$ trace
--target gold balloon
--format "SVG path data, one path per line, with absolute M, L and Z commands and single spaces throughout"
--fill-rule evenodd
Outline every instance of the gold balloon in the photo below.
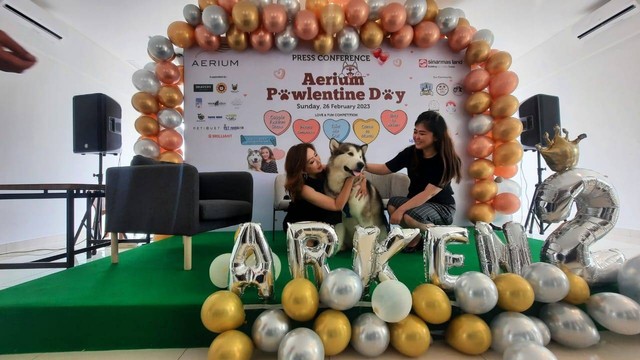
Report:
M 384 32 L 378 23 L 371 21 L 367 21 L 360 29 L 360 35 L 361 43 L 368 48 L 373 49 L 379 47 L 382 42 L 384 38 Z
M 134 108 L 139 112 L 145 114 L 156 114 L 159 110 L 159 105 L 155 97 L 149 93 L 143 92 L 136 92 L 132 97 L 131 103 Z
M 198 5 L 201 10 L 203 10 L 208 6 L 213 5 L 217 5 L 217 1 L 215 0 L 198 0 Z
M 457 27 L 464 26 L 470 26 L 470 22 L 466 18 L 460 17 L 458 21 Z
M 431 324 L 441 324 L 449 320 L 451 316 L 452 310 L 451 302 L 445 292 L 439 287 L 433 284 L 421 284 L 414 289 L 412 293 L 412 304 L 414 312 L 423 320 Z
M 579 149 L 578 145 L 581 140 L 586 138 L 586 134 L 581 134 L 575 139 L 571 141 L 568 136 L 568 131 L 564 128 L 565 137 L 562 137 L 560 133 L 560 128 L 557 124 L 554 128 L 555 134 L 553 139 L 549 139 L 545 132 L 545 136 L 548 146 L 543 146 L 537 143 L 536 147 L 545 160 L 548 166 L 554 171 L 558 172 L 568 170 L 573 168 L 578 164 L 579 156 Z
M 241 31 L 246 32 L 251 32 L 257 29 L 260 23 L 260 17 L 258 9 L 255 3 L 249 0 L 243 0 L 234 5 L 232 10 L 231 15 L 233 22 L 237 28 Z
M 226 34 L 227 42 L 228 40 L 229 47 L 236 51 L 244 51 L 248 46 L 248 38 L 246 33 L 238 29 L 232 24 Z
M 480 114 L 486 111 L 491 105 L 491 97 L 489 93 L 482 91 L 478 91 L 469 96 L 465 102 L 464 105 L 465 110 L 470 114 Z
M 332 35 L 324 33 L 320 33 L 322 34 L 317 35 L 313 42 L 313 47 L 316 52 L 320 54 L 328 54 L 332 51 L 334 44 L 334 39 Z
M 282 300 L 281 300 L 284 312 L 292 319 L 298 321 L 309 321 L 314 317 L 318 309 L 319 301 L 319 297 L 317 289 L 313 283 L 309 280 L 304 278 L 295 278 L 287 283 L 283 289 L 282 294 Z
M 345 22 L 345 15 L 343 10 L 341 6 L 336 4 L 327 4 L 321 11 L 320 19 L 320 23 L 322 27 L 326 33 L 332 35 L 340 31 L 344 28 Z
M 324 348 L 325 356 L 333 356 L 338 354 L 345 350 L 348 345 L 351 338 L 351 326 L 349 320 L 345 314 L 340 311 L 330 309 L 321 313 L 316 319 L 314 323 L 313 329 L 318 335 L 322 341 Z
M 511 117 L 500 119 L 494 120 L 492 130 L 494 140 L 499 141 L 505 142 L 509 141 L 514 140 L 521 134 L 523 130 L 523 126 L 522 122 L 518 119 Z
M 389 323 L 390 333 L 390 344 L 399 352 L 406 356 L 415 357 L 420 356 L 428 350 L 431 342 L 431 337 L 430 332 L 425 322 L 417 316 L 410 313 L 406 318 L 396 323 Z
M 494 99 L 491 105 L 490 113 L 492 117 L 497 118 L 510 117 L 518 110 L 519 102 L 515 96 L 510 94 L 508 95 L 504 95 Z
M 504 310 L 516 312 L 523 312 L 530 308 L 534 304 L 535 295 L 532 287 L 528 281 L 521 276 L 513 273 L 504 273 L 498 275 L 493 279 L 498 291 L 498 301 L 497 305 Z
M 466 64 L 470 66 L 476 64 L 486 61 L 490 54 L 490 45 L 486 41 L 482 40 L 478 40 L 476 41 L 472 41 L 467 48 L 464 59 Z
M 175 151 L 166 151 L 162 153 L 161 153 L 158 158 L 159 161 L 168 162 L 179 164 L 184 162 L 182 155 Z
M 169 108 L 173 108 L 179 105 L 183 102 L 183 95 L 179 87 L 174 85 L 166 85 L 161 87 L 158 93 L 158 99 L 161 104 Z
M 313 12 L 316 16 L 318 18 L 320 18 L 322 14 L 323 9 L 329 4 L 328 0 L 308 0 L 305 2 L 305 6 L 304 8 L 308 10 Z
M 512 57 L 508 52 L 504 51 L 499 51 L 491 55 L 490 55 L 484 67 L 490 74 L 494 74 L 505 71 L 509 69 L 512 63 Z
M 168 26 L 167 33 L 168 37 L 172 43 L 184 49 L 187 49 L 191 47 L 195 44 L 195 34 L 194 29 L 191 25 L 184 21 L 174 21 Z
M 149 116 L 144 115 L 137 118 L 134 124 L 136 131 L 140 134 L 144 136 L 151 136 L 158 135 L 159 131 L 159 125 L 157 120 Z
M 204 326 L 209 330 L 216 333 L 220 333 L 237 328 L 245 322 L 245 313 L 242 302 L 238 295 L 230 291 L 224 290 L 220 290 L 209 296 L 204 302 L 201 308 L 201 319 Z
M 435 0 L 428 0 L 426 1 L 427 5 L 427 9 L 424 19 L 423 17 L 423 21 L 434 21 L 439 11 L 439 10 L 438 6 Z
M 508 166 L 517 164 L 522 159 L 523 155 L 523 148 L 521 143 L 516 140 L 511 140 L 513 141 L 506 142 L 495 147 L 493 154 L 493 161 L 496 166 Z
M 469 174 L 472 178 L 477 179 L 486 179 L 494 175 L 495 166 L 492 161 L 485 159 L 475 159 L 469 167 Z
M 490 204 L 484 203 L 476 203 L 471 206 L 468 212 L 468 219 L 474 223 L 478 221 L 487 222 L 485 223 L 490 223 L 494 220 L 495 216 L 495 210 Z
M 491 179 L 483 179 L 475 182 L 471 189 L 470 194 L 473 199 L 480 202 L 485 202 L 489 201 L 495 197 L 498 191 L 498 187 L 496 182 Z
M 579 305 L 585 303 L 589 299 L 590 295 L 590 289 L 588 284 L 585 279 L 567 269 L 563 269 L 568 278 L 570 287 L 569 292 L 565 298 L 563 299 L 564 301 L 574 305 Z
M 249 360 L 252 356 L 254 348 L 252 341 L 249 336 L 237 330 L 229 330 L 217 336 L 213 341 L 209 348 L 207 356 L 207 360 Z
M 468 355 L 478 355 L 487 351 L 491 345 L 492 341 L 491 330 L 484 320 L 477 316 L 472 314 L 462 314 L 451 321 L 445 332 L 445 341 L 456 350 Z

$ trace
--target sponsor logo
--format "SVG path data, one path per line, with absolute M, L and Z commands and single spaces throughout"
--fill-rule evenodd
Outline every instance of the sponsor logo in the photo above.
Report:
M 237 114 L 227 114 L 226 116 L 225 114 L 225 119 L 230 121 L 234 121 L 237 120 Z
M 447 84 L 443 83 L 439 83 L 436 87 L 436 91 L 438 95 L 443 96 L 449 93 L 449 87 Z
M 239 91 L 238 88 L 238 84 L 231 84 L 231 92 L 233 93 L 237 93 Z
M 453 87 L 453 94 L 459 96 L 463 95 L 464 92 L 463 87 L 461 84 L 455 84 Z
M 433 84 L 431 83 L 425 82 L 420 84 L 420 95 L 423 96 L 433 96 Z
M 223 118 L 223 116 L 221 115 L 211 115 L 207 116 L 207 119 L 212 120 L 222 120 Z
M 213 84 L 194 84 L 194 88 L 193 91 L 196 92 L 213 92 Z
M 222 106 L 226 105 L 226 103 L 220 100 L 215 100 L 217 101 L 208 102 L 207 105 L 215 107 Z
M 197 116 L 197 120 L 198 118 L 197 122 L 203 122 L 205 118 L 205 115 L 201 113 L 198 113 Z
M 227 85 L 225 83 L 221 82 L 216 85 L 216 91 L 221 94 L 225 93 L 227 90 Z
M 203 102 L 202 98 L 196 98 L 195 100 L 195 104 L 196 108 L 201 108 L 202 106 L 202 102 Z

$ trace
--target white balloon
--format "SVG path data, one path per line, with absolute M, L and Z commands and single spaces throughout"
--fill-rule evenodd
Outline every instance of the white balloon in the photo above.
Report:
M 505 193 L 511 193 L 519 197 L 521 196 L 522 190 L 520 185 L 516 182 L 510 179 L 506 179 L 502 177 L 496 177 L 495 181 L 498 186 L 498 194 Z
M 537 262 L 530 265 L 524 268 L 522 276 L 528 281 L 534 290 L 535 300 L 544 303 L 556 303 L 566 297 L 570 289 L 570 284 L 567 275 L 558 267 L 549 263 Z
M 472 42 L 481 40 L 486 41 L 489 45 L 491 47 L 494 41 L 494 37 L 493 32 L 487 29 L 482 29 L 480 30 L 479 30 L 474 34 L 472 38 Z
M 160 154 L 160 148 L 158 144 L 154 141 L 150 139 L 138 139 L 134 145 L 134 153 L 137 155 L 141 155 L 153 159 L 157 158 Z
M 158 121 L 162 126 L 166 128 L 170 128 L 174 129 L 181 125 L 183 121 L 182 115 L 175 109 L 171 108 L 166 108 L 159 111 L 158 114 Z
M 386 322 L 391 323 L 399 322 L 408 316 L 411 310 L 412 304 L 412 298 L 410 290 L 402 282 L 395 280 L 386 280 L 377 285 L 372 294 L 371 303 L 373 311 L 378 317 Z
M 209 276 L 213 284 L 217 287 L 223 289 L 228 287 L 229 279 L 229 265 L 231 253 L 225 253 L 218 256 L 214 259 L 210 265 L 209 270 Z
M 470 133 L 474 135 L 484 135 L 492 129 L 493 123 L 493 119 L 490 115 L 480 114 L 472 117 L 468 124 L 468 128 Z
M 504 351 L 503 358 L 505 360 L 528 360 L 532 359 L 541 360 L 557 360 L 557 358 L 550 350 L 545 347 L 532 342 L 520 342 L 514 344 L 510 346 Z

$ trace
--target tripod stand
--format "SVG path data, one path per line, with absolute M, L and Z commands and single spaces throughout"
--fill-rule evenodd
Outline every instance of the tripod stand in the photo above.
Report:
M 532 198 L 530 204 L 524 227 L 529 230 L 528 231 L 531 235 L 533 232 L 534 222 L 538 227 L 539 234 L 543 235 L 546 230 L 552 224 L 543 222 L 535 202 L 538 192 L 540 186 L 542 182 L 542 172 L 547 169 L 542 167 L 541 156 L 539 151 L 534 147 L 527 148 L 526 146 L 524 151 L 532 151 L 536 152 L 537 158 L 537 182 L 535 186 L 535 190 Z
M 102 242 L 106 241 L 102 235 L 102 224 L 103 202 L 103 197 L 97 196 L 96 198 L 87 198 L 87 208 L 84 216 L 75 234 L 74 240 L 76 244 L 83 229 L 86 230 L 87 249 L 92 245 L 97 245 Z M 97 175 L 94 172 L 93 176 L 98 178 L 98 185 L 103 185 L 103 157 L 107 155 L 104 153 L 98 153 L 99 158 L 98 171 Z M 88 250 L 86 255 L 87 259 L 96 254 L 96 249 L 92 250 Z M 95 208 L 95 215 L 92 219 L 92 208 Z

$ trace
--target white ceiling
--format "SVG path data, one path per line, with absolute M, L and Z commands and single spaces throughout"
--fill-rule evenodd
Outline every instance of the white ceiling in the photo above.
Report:
M 138 68 L 151 61 L 146 52 L 148 37 L 156 35 L 166 36 L 167 26 L 173 21 L 184 20 L 182 13 L 184 6 L 188 4 L 197 4 L 197 1 L 157 0 L 33 0 L 34 3 L 47 10 L 61 20 L 118 57 Z M 488 29 L 493 32 L 495 39 L 493 48 L 508 51 L 515 60 L 560 32 L 606 2 L 605 0 L 436 0 L 439 8 L 452 7 L 462 9 L 471 25 L 479 29 Z

